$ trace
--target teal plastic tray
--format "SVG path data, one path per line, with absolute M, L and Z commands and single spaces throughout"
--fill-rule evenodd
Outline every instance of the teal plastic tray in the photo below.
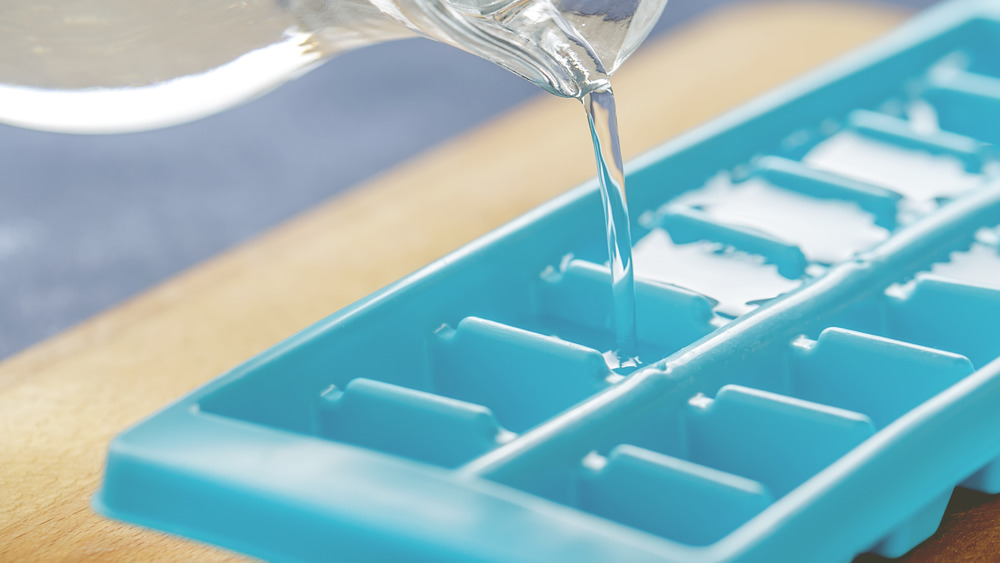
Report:
M 934 532 L 955 486 L 1000 493 L 1000 180 L 992 150 L 1000 138 L 1000 2 L 964 1 L 938 7 L 864 50 L 675 140 L 631 164 L 628 183 L 636 247 L 638 328 L 643 368 L 610 369 L 604 358 L 615 344 L 600 197 L 592 182 L 305 330 L 121 434 L 111 444 L 104 482 L 93 504 L 102 514 L 278 561 L 847 561 L 863 551 L 899 556 Z

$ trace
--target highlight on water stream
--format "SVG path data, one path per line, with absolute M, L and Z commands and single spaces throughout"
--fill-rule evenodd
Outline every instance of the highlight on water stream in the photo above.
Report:
M 594 148 L 604 214 L 611 278 L 613 322 L 616 340 L 616 349 L 612 352 L 619 367 L 630 367 L 638 364 L 636 317 L 632 247 L 626 194 L 624 169 L 622 160 L 614 94 L 609 83 L 606 88 L 588 93 L 582 99 L 587 115 Z

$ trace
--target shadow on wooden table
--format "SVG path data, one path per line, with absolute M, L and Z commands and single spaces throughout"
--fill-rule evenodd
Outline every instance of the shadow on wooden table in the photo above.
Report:
M 867 554 L 854 559 L 854 563 L 877 563 L 891 561 L 897 561 L 909 563 L 950 563 L 995 562 L 1000 561 L 1000 495 L 990 495 L 963 488 L 956 488 L 947 507 L 939 529 L 933 536 L 899 559 L 888 559 L 877 555 Z

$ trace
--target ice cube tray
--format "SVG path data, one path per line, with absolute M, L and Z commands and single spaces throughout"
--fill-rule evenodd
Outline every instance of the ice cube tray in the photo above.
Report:
M 663 146 L 630 165 L 629 188 L 636 246 L 638 325 L 644 367 L 612 370 L 604 357 L 614 344 L 600 200 L 592 182 L 290 338 L 120 435 L 110 447 L 104 484 L 93 504 L 103 514 L 277 561 L 847 561 L 863 551 L 899 556 L 933 533 L 955 486 L 1000 493 L 1000 176 L 992 148 L 1000 139 L 1000 1 L 962 1 L 935 8 L 878 43 Z

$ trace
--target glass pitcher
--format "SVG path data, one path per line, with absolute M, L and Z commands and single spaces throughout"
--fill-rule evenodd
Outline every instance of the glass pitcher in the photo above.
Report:
M 417 35 L 441 41 L 496 63 L 557 95 L 577 98 L 606 85 L 610 74 L 636 49 L 658 19 L 667 0 L 6 0 L 0 8 L 0 121 L 31 128 L 80 133 L 120 132 L 156 128 L 202 117 L 246 100 L 306 71 L 335 54 L 373 43 Z

